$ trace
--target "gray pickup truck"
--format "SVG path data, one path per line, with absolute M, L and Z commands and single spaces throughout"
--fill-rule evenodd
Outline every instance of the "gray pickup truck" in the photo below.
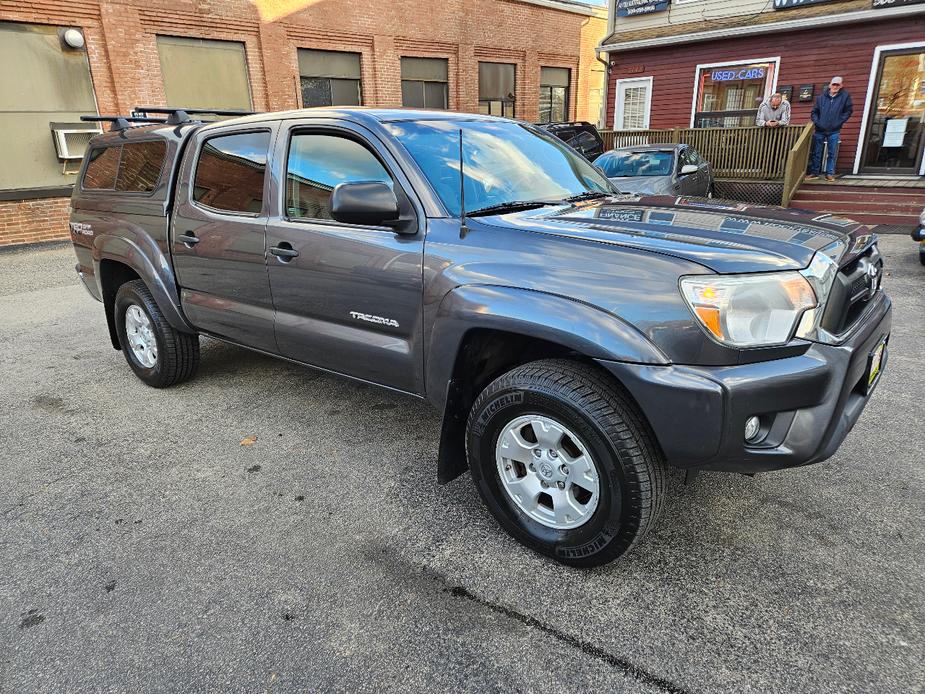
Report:
M 131 369 L 147 384 L 162 388 L 194 376 L 202 335 L 426 399 L 443 414 L 436 475 L 444 483 L 468 470 L 491 513 L 512 536 L 530 548 L 575 566 L 595 566 L 620 556 L 641 539 L 657 518 L 664 494 L 666 464 L 687 470 L 766 471 L 820 462 L 833 454 L 863 411 L 886 363 L 892 303 L 881 287 L 882 263 L 874 235 L 850 220 L 805 212 L 688 197 L 623 195 L 587 161 L 560 140 L 525 123 L 471 114 L 344 108 L 257 114 L 207 124 L 170 110 L 165 121 L 133 124 L 119 118 L 88 149 L 73 196 L 70 225 L 79 275 L 92 296 L 103 303 L 113 347 L 122 350 Z

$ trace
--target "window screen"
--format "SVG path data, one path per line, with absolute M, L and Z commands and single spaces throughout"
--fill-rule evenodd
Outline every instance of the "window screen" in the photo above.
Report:
M 89 160 L 83 180 L 82 186 L 87 189 L 114 189 L 121 152 L 121 146 L 94 148 L 89 155 Z
M 350 139 L 331 135 L 305 133 L 292 136 L 287 167 L 287 214 L 291 218 L 331 219 L 331 194 L 336 185 L 343 182 L 366 181 L 380 181 L 392 185 L 392 180 L 387 171 L 373 153 L 360 143 Z
M 509 64 L 480 62 L 478 65 L 479 69 L 479 109 L 481 113 L 500 116 L 513 117 L 515 112 L 515 65 Z
M 166 153 L 166 143 L 159 141 L 128 143 L 123 145 L 120 165 L 116 183 L 116 190 L 126 192 L 152 192 L 156 186 Z
M 401 62 L 401 72 L 402 100 L 403 106 L 409 107 L 433 109 L 446 109 L 448 105 L 448 88 L 447 84 L 448 68 L 448 61 L 444 59 L 402 57 Z
M 177 107 L 228 109 L 248 109 L 252 107 L 244 44 L 240 42 L 157 36 L 157 45 L 167 105 Z
M 361 88 L 360 53 L 299 49 L 298 57 L 303 106 L 308 107 L 322 106 L 361 105 Z
M 193 197 L 196 202 L 215 209 L 256 214 L 261 212 L 263 203 L 264 180 L 270 136 L 269 132 L 235 134 L 210 138 L 202 146 L 195 174 Z

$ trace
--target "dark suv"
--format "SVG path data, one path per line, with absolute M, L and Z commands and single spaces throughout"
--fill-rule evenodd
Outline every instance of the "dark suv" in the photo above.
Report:
M 880 286 L 882 263 L 873 234 L 843 218 L 684 197 L 619 195 L 601 173 L 555 137 L 525 123 L 469 114 L 363 109 L 320 109 L 254 115 L 206 125 L 171 111 L 170 122 L 134 126 L 121 119 L 89 147 L 72 200 L 71 232 L 82 282 L 105 309 L 111 342 L 142 381 L 161 388 L 193 376 L 199 359 L 200 334 L 429 400 L 444 417 L 436 473 L 444 483 L 468 470 L 492 514 L 517 540 L 566 564 L 589 566 L 612 560 L 632 547 L 654 523 L 664 496 L 665 466 L 751 473 L 820 462 L 833 454 L 861 414 L 885 364 L 892 304 Z
M 605 148 L 603 140 L 593 124 L 577 120 L 576 122 L 562 122 L 543 124 L 538 126 L 554 135 L 568 144 L 579 152 L 589 161 L 593 161 L 603 153 Z

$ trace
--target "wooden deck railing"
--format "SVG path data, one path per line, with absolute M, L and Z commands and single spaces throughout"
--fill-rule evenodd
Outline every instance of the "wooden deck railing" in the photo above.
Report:
M 813 124 L 807 123 L 804 127 L 799 137 L 788 153 L 783 183 L 781 207 L 788 207 L 806 172 L 812 145 Z
M 741 127 L 684 128 L 645 130 L 601 131 L 606 149 L 632 145 L 666 143 L 685 143 L 694 147 L 712 166 L 716 178 L 774 181 L 784 180 L 791 150 L 805 131 L 805 126 L 793 125 L 775 128 Z

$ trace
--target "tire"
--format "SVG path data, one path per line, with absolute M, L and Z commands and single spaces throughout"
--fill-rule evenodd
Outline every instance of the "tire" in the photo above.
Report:
M 467 423 L 466 446 L 471 475 L 488 509 L 505 530 L 525 546 L 573 567 L 600 566 L 624 554 L 645 536 L 660 514 L 665 482 L 664 463 L 647 423 L 621 386 L 596 367 L 565 360 L 541 360 L 515 368 L 489 384 L 473 403 Z M 598 480 L 596 500 L 593 492 L 594 484 L 587 484 L 563 464 L 547 478 L 549 463 L 565 460 L 576 467 L 589 455 Z M 542 444 L 558 437 L 555 425 L 567 431 L 559 440 L 560 454 L 554 459 Z M 527 498 L 546 482 L 535 503 L 516 501 L 512 486 L 527 491 Z M 536 461 L 533 473 L 526 470 L 526 460 Z M 535 446 L 528 456 L 523 451 L 522 445 Z M 565 515 L 574 509 L 581 519 Z
M 925 253 L 921 253 L 920 251 L 919 256 L 920 264 L 925 265 Z
M 143 281 L 135 280 L 121 285 L 117 292 L 114 305 L 114 317 L 119 343 L 128 363 L 140 380 L 153 387 L 164 388 L 191 378 L 198 368 L 200 353 L 198 335 L 177 331 L 167 322 Z M 143 333 L 149 337 L 140 341 L 150 345 L 153 337 L 155 349 L 135 349 L 132 339 L 137 347 L 139 341 L 133 337 Z M 128 322 L 137 328 L 129 338 L 126 315 L 130 311 L 132 317 Z

